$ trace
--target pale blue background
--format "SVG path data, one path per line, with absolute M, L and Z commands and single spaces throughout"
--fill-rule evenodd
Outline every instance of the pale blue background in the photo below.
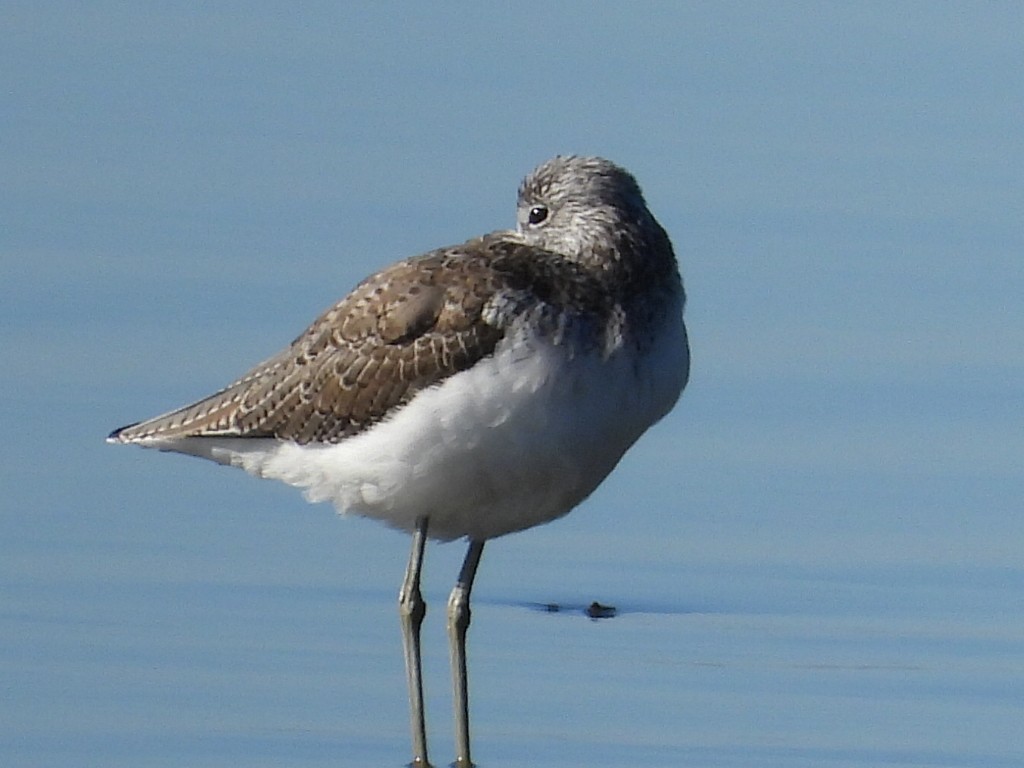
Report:
M 694 375 L 680 406 L 636 447 L 605 486 L 569 519 L 489 545 L 481 567 L 470 645 L 476 759 L 485 766 L 1018 766 L 1024 763 L 1024 374 L 1024 11 L 1018 3 L 711 3 L 422 5 L 90 3 L 4 3 L 0 15 L 0 424 L 0 764 L 12 766 L 395 766 L 410 757 L 394 597 L 408 550 L 404 536 L 306 504 L 295 491 L 201 462 L 104 445 L 109 430 L 206 394 L 282 346 L 364 275 L 393 260 L 513 223 L 516 184 L 531 167 L 557 152 L 600 153 L 632 169 L 677 246 L 689 292 Z M 428 551 L 427 681 L 432 753 L 441 766 L 452 758 L 442 606 L 463 552 L 452 544 Z M 617 619 L 591 623 L 577 612 L 541 613 L 535 603 L 582 606 L 594 599 L 620 607 Z

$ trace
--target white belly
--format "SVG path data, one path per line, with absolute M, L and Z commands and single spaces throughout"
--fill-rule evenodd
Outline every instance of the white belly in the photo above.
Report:
M 339 444 L 302 445 L 270 439 L 234 438 L 191 438 L 152 446 L 197 455 L 303 488 L 309 501 L 331 501 L 339 510 L 378 519 L 401 529 L 412 530 L 418 517 L 429 515 L 429 533 L 434 539 L 488 539 L 550 521 L 570 511 L 596 488 L 638 437 L 673 406 L 686 380 L 688 360 L 684 326 L 673 318 L 654 345 L 639 360 L 633 350 L 620 349 L 606 358 L 599 350 L 573 354 L 572 346 L 539 341 L 500 344 L 493 356 L 421 393 L 389 419 Z

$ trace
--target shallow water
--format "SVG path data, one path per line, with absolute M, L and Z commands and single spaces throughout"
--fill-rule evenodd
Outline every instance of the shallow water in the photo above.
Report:
M 477 762 L 482 766 L 551 765 L 876 766 L 881 765 L 1012 766 L 1024 759 L 1019 723 L 1024 694 L 1024 573 L 1007 569 L 735 566 L 709 564 L 682 570 L 674 600 L 642 559 L 595 564 L 595 587 L 560 563 L 529 558 L 528 533 L 509 554 L 497 540 L 484 555 L 470 635 L 472 725 Z M 331 514 L 255 511 L 255 525 L 164 504 L 160 512 L 134 509 L 110 515 L 96 539 L 119 540 L 116 551 L 82 542 L 47 540 L 42 526 L 20 566 L 6 559 L 1 624 L 5 687 L 0 752 L 6 765 L 392 765 L 408 761 L 407 717 L 395 597 L 405 538 L 357 521 L 335 521 Z M 456 544 L 428 550 L 428 616 L 424 631 L 428 721 L 435 763 L 451 760 L 451 711 L 443 618 L 444 580 L 453 577 L 460 554 Z M 614 619 L 589 619 L 584 608 L 595 598 L 618 609 Z M 526 568 L 549 587 L 521 586 L 508 572 Z M 689 574 L 700 597 L 687 604 Z M 605 568 L 631 578 L 601 577 Z M 375 571 L 391 571 L 391 584 Z

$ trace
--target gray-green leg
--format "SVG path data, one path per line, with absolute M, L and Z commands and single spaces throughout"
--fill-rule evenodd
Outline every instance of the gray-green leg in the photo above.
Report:
M 484 541 L 471 541 L 458 580 L 449 598 L 447 622 L 449 636 L 452 673 L 455 723 L 456 768 L 471 768 L 469 728 L 468 687 L 465 640 L 471 618 L 470 605 L 470 593 L 484 545 Z
M 427 750 L 423 693 L 420 636 L 420 629 L 426 613 L 426 605 L 420 590 L 420 578 L 427 534 L 428 519 L 424 517 L 418 519 L 413 536 L 410 557 L 399 596 L 399 610 L 409 694 L 413 759 L 411 765 L 417 768 L 430 768 Z

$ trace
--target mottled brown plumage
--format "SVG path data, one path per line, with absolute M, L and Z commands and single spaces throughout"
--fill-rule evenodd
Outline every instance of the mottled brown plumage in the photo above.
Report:
M 110 437 L 120 442 L 212 436 L 273 437 L 303 444 L 314 442 L 333 443 L 363 431 L 409 401 L 417 392 L 467 368 L 492 352 L 514 318 L 534 309 L 537 322 L 551 333 L 558 332 L 558 317 L 589 318 L 592 329 L 603 327 L 612 305 L 608 282 L 564 257 L 523 242 L 516 232 L 500 232 L 397 263 L 363 281 L 345 298 L 324 313 L 284 351 L 262 363 L 219 392 L 184 408 L 114 432 Z

